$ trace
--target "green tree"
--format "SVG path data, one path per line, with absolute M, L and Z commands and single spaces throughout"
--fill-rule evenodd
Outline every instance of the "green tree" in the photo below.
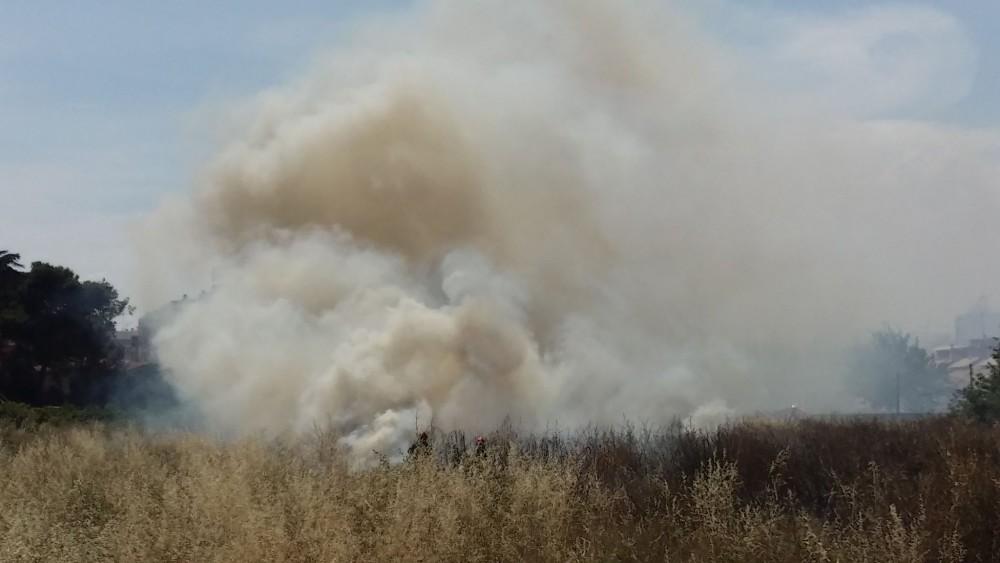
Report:
M 888 327 L 874 333 L 867 343 L 855 351 L 850 367 L 850 380 L 854 390 L 874 408 L 891 411 L 896 409 L 898 397 L 901 409 L 910 412 L 923 412 L 935 409 L 947 396 L 947 374 L 944 368 L 935 367 L 929 354 L 919 345 L 919 341 L 906 333 Z
M 4 250 L 0 250 L 0 275 L 1 275 L 7 272 L 16 272 L 23 268 L 22 264 L 20 262 L 20 256 L 21 255 Z
M 4 250 L 0 250 L 0 344 L 4 343 L 4 323 L 12 322 L 22 318 L 23 314 L 18 302 L 18 291 L 24 276 L 23 267 L 20 262 L 20 255 Z
M 4 345 L 4 356 L 0 360 L 0 393 L 6 398 L 34 404 L 88 403 L 100 401 L 112 378 L 120 372 L 123 354 L 115 342 L 115 319 L 128 309 L 128 300 L 120 298 L 114 287 L 106 281 L 82 281 L 71 269 L 35 261 L 28 272 L 21 272 L 14 268 L 0 270 L 7 279 L 3 282 L 4 300 L 3 314 L 0 318 L 0 344 Z M 14 255 L 4 252 L 4 260 Z M 6 263 L 16 264 L 16 258 Z
M 993 422 L 1000 421 L 1000 339 L 993 349 L 990 362 L 986 372 L 976 374 L 970 384 L 966 387 L 957 391 L 951 406 L 952 412 L 966 416 L 982 422 Z

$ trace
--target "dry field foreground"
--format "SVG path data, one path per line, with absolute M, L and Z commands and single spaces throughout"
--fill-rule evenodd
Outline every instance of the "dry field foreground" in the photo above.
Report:
M 508 429 L 493 435 L 486 453 L 465 452 L 461 435 L 437 436 L 434 454 L 399 464 L 351 472 L 329 434 L 289 442 L 254 440 L 226 443 L 192 435 L 145 435 L 140 431 L 89 425 L 66 428 L 0 428 L 0 561 L 234 561 L 735 561 L 1000 561 L 1000 431 L 944 418 L 902 423 L 804 421 L 792 424 L 741 424 L 710 433 L 615 431 L 590 431 L 566 438 L 517 436 Z

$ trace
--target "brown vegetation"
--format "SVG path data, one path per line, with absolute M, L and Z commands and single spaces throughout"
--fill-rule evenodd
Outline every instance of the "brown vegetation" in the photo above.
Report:
M 195 435 L 150 435 L 134 430 L 94 425 L 61 428 L 5 426 L 0 434 L 0 561 L 629 561 L 1000 561 L 1000 430 L 944 418 L 902 423 L 814 421 L 776 424 L 743 423 L 706 433 L 680 431 L 594 430 L 572 436 L 518 436 L 508 428 L 493 434 L 478 452 L 459 434 L 433 436 L 433 451 L 409 461 L 352 472 L 330 433 L 291 441 L 246 440 L 232 443 Z

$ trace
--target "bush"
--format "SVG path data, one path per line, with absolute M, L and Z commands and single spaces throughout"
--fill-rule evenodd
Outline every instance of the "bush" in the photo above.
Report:
M 11 401 L 0 401 L 0 421 L 20 427 L 33 427 L 41 425 L 65 426 L 91 422 L 104 422 L 111 421 L 117 418 L 118 414 L 114 411 L 107 409 L 95 407 L 51 406 L 37 407 Z

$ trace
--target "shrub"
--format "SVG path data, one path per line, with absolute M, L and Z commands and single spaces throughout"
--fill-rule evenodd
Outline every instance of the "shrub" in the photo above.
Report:
M 22 426 L 31 427 L 44 424 L 60 426 L 77 424 L 89 422 L 107 422 L 116 419 L 117 413 L 109 409 L 95 407 L 57 406 L 49 406 L 37 407 L 11 401 L 0 401 L 0 421 L 10 423 L 16 426 Z

